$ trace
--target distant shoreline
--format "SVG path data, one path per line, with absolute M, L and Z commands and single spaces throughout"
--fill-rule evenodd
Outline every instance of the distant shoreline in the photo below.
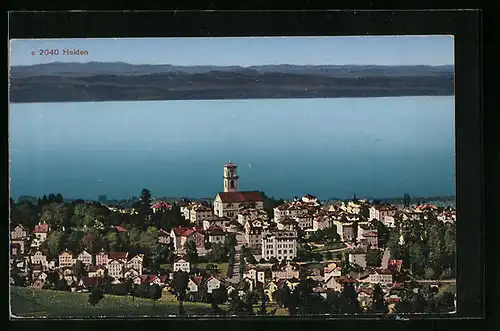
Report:
M 430 196 L 426 197 L 418 196 L 411 196 L 411 203 L 417 203 L 422 200 L 427 201 L 444 201 L 442 202 L 456 201 L 456 195 L 452 195 L 448 196 Z M 178 201 L 184 199 L 192 201 L 207 201 L 212 200 L 216 197 L 214 193 L 214 197 L 167 197 L 163 196 L 153 197 L 153 200 L 157 200 Z M 403 197 L 384 198 L 364 197 L 357 197 L 357 199 L 362 200 L 376 200 L 384 202 L 394 203 L 403 202 Z M 107 201 L 113 202 L 130 201 L 138 200 L 138 197 L 123 197 L 119 199 L 108 198 Z M 319 200 L 325 202 L 336 201 L 342 201 L 353 200 L 353 197 L 347 198 L 342 199 L 333 197 L 334 198 L 322 199 Z M 98 198 L 91 199 L 77 198 L 64 198 L 65 201 L 75 201 L 79 200 L 98 201 Z M 36 199 L 39 197 L 28 195 L 21 195 L 17 197 L 16 202 L 19 198 L 28 199 Z M 293 198 L 272 197 L 270 196 L 268 197 L 277 200 L 292 200 Z
M 135 65 L 116 63 L 51 63 L 24 67 L 12 66 L 10 73 L 10 103 L 126 101 L 195 100 L 249 99 L 318 98 L 357 98 L 423 96 L 454 96 L 454 66 L 366 66 L 362 65 L 342 66 L 297 66 L 293 65 L 255 66 L 247 68 L 230 66 L 226 67 L 197 66 L 183 67 L 164 65 Z

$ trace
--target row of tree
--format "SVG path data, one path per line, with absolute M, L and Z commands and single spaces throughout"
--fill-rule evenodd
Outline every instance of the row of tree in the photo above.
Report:
M 456 225 L 452 223 L 445 224 L 437 219 L 433 213 L 428 213 L 421 216 L 420 220 L 406 220 L 400 219 L 396 220 L 396 226 L 390 235 L 387 244 L 391 252 L 392 258 L 403 260 L 403 267 L 409 269 L 414 276 L 428 279 L 445 278 L 454 278 L 455 273 L 456 245 Z

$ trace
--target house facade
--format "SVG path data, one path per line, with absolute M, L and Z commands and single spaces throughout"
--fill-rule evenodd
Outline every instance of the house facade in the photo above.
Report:
M 85 250 L 79 254 L 77 258 L 77 260 L 81 261 L 81 262 L 87 266 L 93 265 L 92 264 L 92 255 Z
M 11 232 L 11 240 L 25 239 L 27 236 L 27 232 L 25 228 L 20 224 L 19 223 Z
M 38 250 L 32 254 L 31 257 L 31 263 L 35 265 L 39 264 L 43 266 L 48 266 L 47 257 L 42 251 Z
M 261 252 L 262 257 L 266 260 L 268 260 L 274 257 L 280 260 L 285 259 L 289 261 L 293 259 L 297 256 L 297 235 L 296 231 L 282 230 L 276 230 L 270 231 L 266 230 L 262 235 Z
M 143 271 L 143 266 L 144 254 L 137 254 L 128 261 L 127 260 L 126 267 L 137 271 L 138 275 L 142 275 Z
M 73 264 L 73 255 L 70 251 L 66 250 L 59 255 L 59 266 L 62 267 L 71 267 Z
M 173 270 L 174 272 L 179 271 L 183 271 L 189 273 L 190 273 L 191 269 L 191 266 L 190 261 L 189 261 L 185 258 L 179 258 L 181 259 L 177 259 L 173 264 Z
M 124 277 L 124 263 L 120 260 L 114 260 L 114 259 L 109 261 L 107 265 L 108 273 L 109 276 L 115 278 L 115 279 L 119 279 Z

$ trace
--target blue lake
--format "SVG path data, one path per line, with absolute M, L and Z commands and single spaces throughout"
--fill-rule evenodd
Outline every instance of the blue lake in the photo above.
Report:
M 322 199 L 351 197 L 355 192 L 358 197 L 398 197 L 404 194 L 431 196 L 455 194 L 455 140 L 454 97 L 419 97 L 320 99 L 264 99 L 242 100 L 109 102 L 10 104 L 11 194 L 15 199 L 20 195 L 38 195 L 60 193 L 69 198 L 95 199 L 103 193 L 109 198 L 138 196 L 142 188 L 149 188 L 155 196 L 211 197 L 222 190 L 222 166 L 230 160 L 239 166 L 240 190 L 263 190 L 270 196 L 286 198 L 311 192 Z

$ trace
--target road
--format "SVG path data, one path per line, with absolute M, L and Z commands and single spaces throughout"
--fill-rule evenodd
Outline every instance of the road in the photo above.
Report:
M 245 243 L 245 237 L 244 233 L 238 232 L 234 234 L 236 234 L 236 238 L 237 244 L 235 247 L 235 258 L 233 268 L 233 273 L 232 277 L 226 280 L 232 283 L 238 283 L 240 280 L 239 272 L 239 268 L 241 252 L 241 248 Z

